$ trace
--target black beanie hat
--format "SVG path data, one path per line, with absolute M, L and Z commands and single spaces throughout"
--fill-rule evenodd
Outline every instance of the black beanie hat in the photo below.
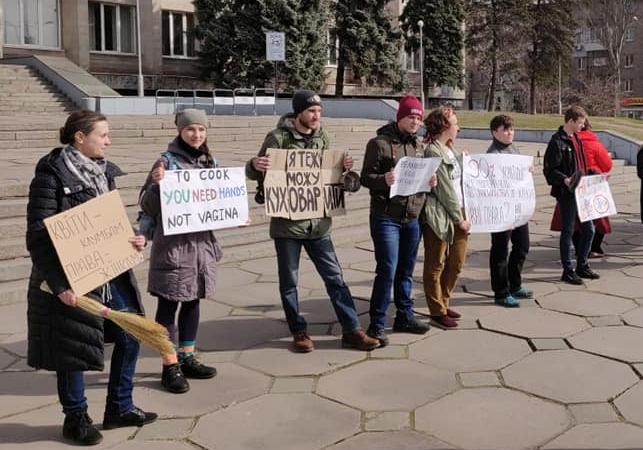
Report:
M 321 97 L 312 90 L 300 90 L 295 92 L 292 99 L 292 106 L 294 114 L 296 115 L 307 109 L 312 106 L 322 106 Z

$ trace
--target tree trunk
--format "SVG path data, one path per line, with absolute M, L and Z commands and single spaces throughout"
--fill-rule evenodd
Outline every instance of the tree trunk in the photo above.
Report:
M 496 93 L 497 74 L 498 70 L 498 65 L 496 51 L 494 48 L 491 53 L 492 64 L 492 68 L 491 77 L 489 85 L 489 95 L 488 100 L 487 111 L 493 111 L 495 107 Z
M 621 69 L 617 65 L 617 73 L 615 78 L 614 91 L 614 117 L 620 116 L 621 104 L 620 105 L 621 93 Z
M 343 98 L 345 67 L 346 67 L 345 59 L 346 60 L 345 54 L 344 45 L 340 37 L 339 44 L 339 48 L 337 65 L 336 72 L 336 82 L 335 97 L 339 98 Z

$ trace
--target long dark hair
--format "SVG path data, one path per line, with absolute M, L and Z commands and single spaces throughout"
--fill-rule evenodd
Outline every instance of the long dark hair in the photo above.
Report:
M 90 134 L 93 130 L 95 125 L 97 122 L 106 121 L 107 119 L 103 114 L 87 110 L 79 110 L 71 113 L 68 117 L 63 127 L 60 128 L 59 133 L 59 140 L 64 145 L 70 145 L 75 143 L 75 134 L 79 131 L 86 135 Z

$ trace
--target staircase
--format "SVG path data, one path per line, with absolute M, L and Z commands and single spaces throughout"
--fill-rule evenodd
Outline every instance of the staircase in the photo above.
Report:
M 48 82 L 41 77 L 32 69 L 24 65 L 0 64 L 0 116 L 10 116 L 17 112 L 24 113 L 64 113 L 73 109 L 73 104 L 61 94 Z

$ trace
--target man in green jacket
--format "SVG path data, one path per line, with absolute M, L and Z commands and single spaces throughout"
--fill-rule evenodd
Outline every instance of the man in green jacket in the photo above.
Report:
M 277 256 L 279 277 L 279 286 L 282 303 L 290 331 L 293 335 L 293 349 L 298 352 L 311 352 L 314 348 L 313 342 L 307 333 L 307 323 L 299 311 L 297 286 L 300 255 L 303 246 L 324 282 L 329 296 L 343 330 L 342 343 L 344 347 L 367 351 L 379 347 L 379 341 L 368 336 L 360 327 L 355 306 L 349 289 L 345 282 L 330 236 L 331 224 L 331 217 L 296 220 L 271 216 L 270 227 L 270 237 L 274 239 Z M 257 156 L 248 161 L 246 165 L 246 174 L 249 179 L 259 181 L 257 201 L 261 202 L 262 184 L 265 173 L 271 166 L 270 158 L 266 156 L 267 150 L 272 148 L 291 149 L 319 149 L 323 152 L 329 145 L 328 135 L 321 125 L 322 104 L 319 95 L 310 90 L 302 90 L 295 93 L 292 100 L 293 113 L 283 116 L 275 129 L 268 133 Z M 344 168 L 349 171 L 353 165 L 353 159 L 348 155 L 344 160 Z

